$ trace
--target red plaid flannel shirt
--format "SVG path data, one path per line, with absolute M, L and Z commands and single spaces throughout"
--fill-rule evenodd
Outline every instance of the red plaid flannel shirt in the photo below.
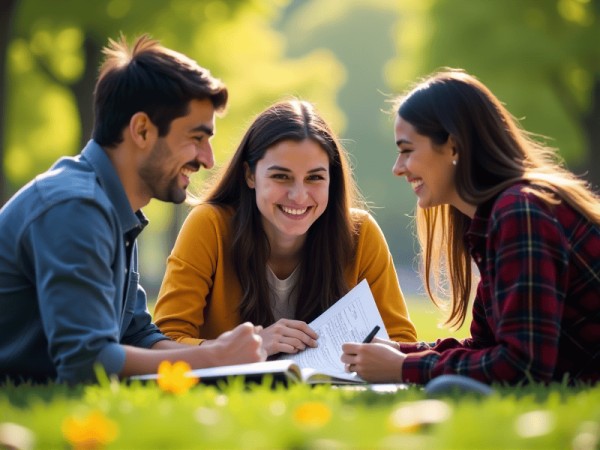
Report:
M 403 366 L 403 379 L 409 382 L 424 383 L 441 374 L 462 374 L 484 382 L 516 383 L 532 381 L 539 382 L 562 381 L 566 375 L 571 380 L 596 381 L 600 379 L 600 226 L 591 223 L 564 201 L 558 206 L 549 205 L 531 192 L 526 184 L 517 184 L 503 192 L 498 198 L 479 207 L 465 237 L 471 255 L 478 267 L 481 276 L 473 306 L 471 337 L 460 341 L 453 339 L 438 340 L 432 347 L 426 344 L 401 344 L 401 350 L 408 354 Z

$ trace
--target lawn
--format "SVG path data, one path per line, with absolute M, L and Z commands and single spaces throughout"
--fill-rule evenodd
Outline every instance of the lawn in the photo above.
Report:
M 198 385 L 181 394 L 172 393 L 154 384 L 125 383 L 101 377 L 99 384 L 72 388 L 61 386 L 5 386 L 0 389 L 0 447 L 53 449 L 68 448 L 158 449 L 251 448 L 272 449 L 385 449 L 389 448 L 442 449 L 500 449 L 555 448 L 594 449 L 600 447 L 600 387 L 554 385 L 511 388 L 495 386 L 495 392 L 487 397 L 455 393 L 439 398 L 429 398 L 420 386 L 404 386 L 399 389 L 388 385 L 375 389 L 296 385 L 271 389 L 268 384 L 246 387 L 238 380 L 220 388 Z M 464 337 L 466 330 L 453 333 L 435 328 L 441 316 L 424 301 L 411 299 L 408 307 L 424 341 L 444 336 Z
M 472 395 L 453 395 L 440 399 L 428 398 L 419 387 L 387 392 L 300 385 L 272 389 L 260 385 L 246 390 L 239 382 L 221 389 L 199 385 L 180 395 L 164 392 L 155 385 L 126 384 L 106 381 L 97 386 L 79 387 L 71 390 L 61 387 L 4 387 L 0 393 L 0 442 L 10 445 L 9 439 L 17 440 L 21 431 L 21 442 L 12 442 L 14 448 L 71 448 L 159 449 L 226 448 L 344 449 L 357 448 L 499 449 L 556 448 L 591 449 L 598 448 L 600 433 L 600 388 L 569 388 L 558 385 L 548 387 L 500 388 L 491 396 L 483 398 Z

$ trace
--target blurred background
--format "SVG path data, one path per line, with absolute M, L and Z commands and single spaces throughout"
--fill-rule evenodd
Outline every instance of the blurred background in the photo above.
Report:
M 104 44 L 124 33 L 129 39 L 147 32 L 163 44 L 188 55 L 226 82 L 231 92 L 227 115 L 217 121 L 217 133 L 213 141 L 218 165 L 227 161 L 253 117 L 275 100 L 293 96 L 312 101 L 332 125 L 350 153 L 357 181 L 388 241 L 405 294 L 414 302 L 425 301 L 416 269 L 416 244 L 410 224 L 416 199 L 407 183 L 390 172 L 396 156 L 390 100 L 410 87 L 418 79 L 441 67 L 463 68 L 482 79 L 526 128 L 559 149 L 568 166 L 598 188 L 600 177 L 600 0 L 109 0 L 0 0 L 0 205 L 36 174 L 45 170 L 60 156 L 77 154 L 90 136 L 93 121 L 92 94 Z M 153 201 L 144 210 L 152 222 L 140 238 L 142 283 L 153 301 L 162 280 L 166 259 L 188 208 Z M 193 181 L 201 184 L 205 172 Z

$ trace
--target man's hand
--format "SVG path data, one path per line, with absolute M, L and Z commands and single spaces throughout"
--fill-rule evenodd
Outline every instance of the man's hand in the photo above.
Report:
M 259 334 L 263 327 L 254 327 L 250 322 L 246 322 L 229 331 L 222 334 L 216 339 L 203 342 L 199 348 L 203 350 L 211 353 L 211 358 L 217 362 L 213 365 L 225 365 L 240 364 L 264 361 L 267 355 L 263 347 L 263 341 Z
M 340 360 L 345 363 L 346 371 L 351 372 L 356 372 L 360 377 L 369 382 L 392 383 L 402 382 L 402 366 L 406 355 L 398 350 L 396 346 L 389 341 L 384 342 L 378 339 L 375 343 L 364 344 L 354 343 L 347 343 L 342 346 L 343 354 Z
M 169 340 L 162 340 L 157 342 L 149 349 L 124 345 L 125 355 L 125 361 L 120 376 L 124 377 L 157 372 L 159 364 L 165 360 L 174 362 L 179 360 L 188 362 L 192 369 L 227 365 L 240 364 L 264 361 L 267 356 L 262 344 L 262 340 L 259 334 L 263 327 L 255 327 L 249 322 L 240 325 L 230 331 L 224 333 L 214 340 L 205 341 L 199 346 L 193 346 L 179 343 Z
M 263 346 L 269 356 L 278 353 L 283 353 L 294 354 L 308 347 L 314 348 L 318 346 L 317 342 L 318 336 L 305 322 L 296 320 L 284 319 L 280 320 L 259 332 L 263 342 Z

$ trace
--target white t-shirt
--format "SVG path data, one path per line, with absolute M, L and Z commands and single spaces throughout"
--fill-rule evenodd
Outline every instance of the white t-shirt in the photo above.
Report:
M 267 280 L 270 290 L 270 302 L 274 317 L 275 322 L 282 318 L 293 319 L 295 314 L 297 301 L 297 294 L 293 291 L 299 275 L 299 269 L 300 265 L 298 265 L 288 278 L 281 280 L 275 275 L 269 266 L 267 266 Z

